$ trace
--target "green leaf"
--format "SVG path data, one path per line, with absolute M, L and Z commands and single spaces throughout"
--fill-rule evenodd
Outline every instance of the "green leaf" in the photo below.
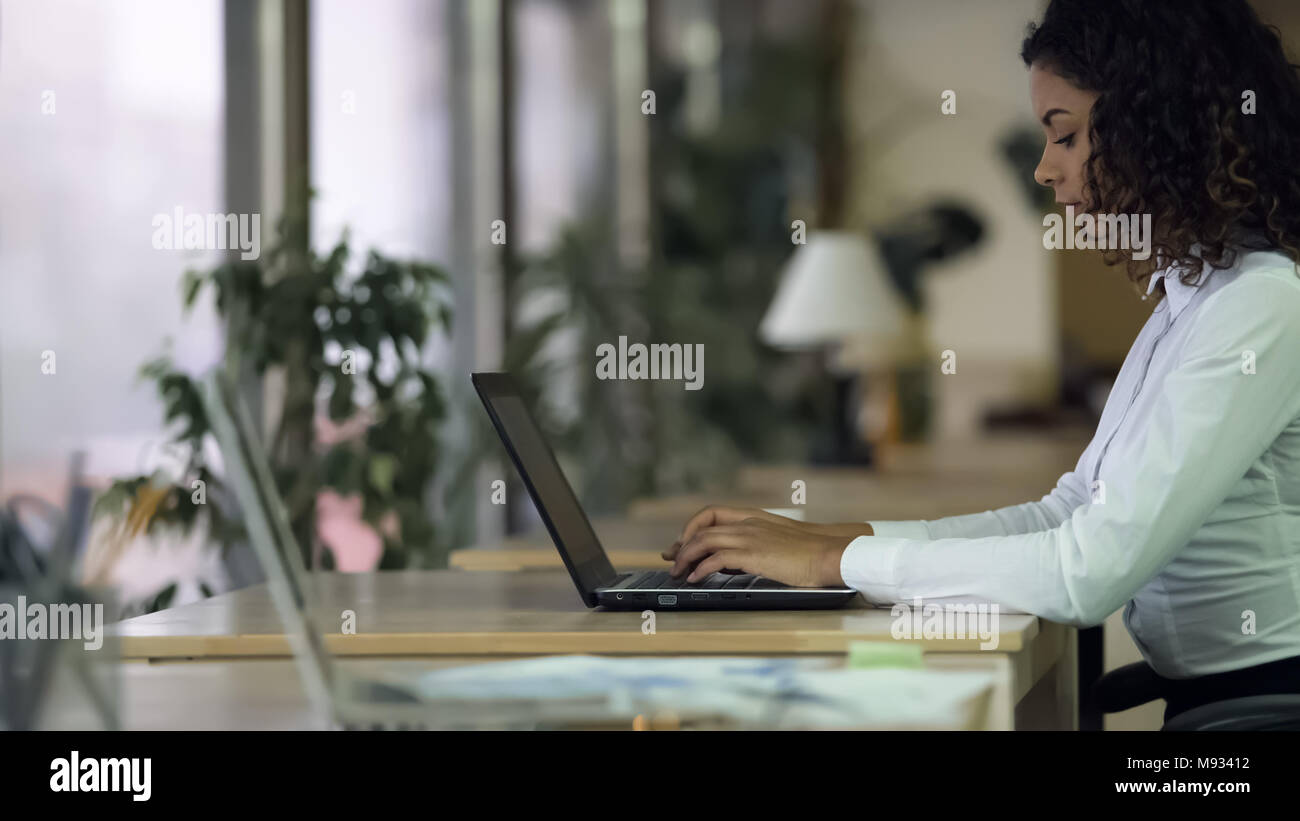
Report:
M 309 545 L 316 497 L 325 486 L 344 494 L 361 493 L 366 514 L 375 523 L 387 512 L 402 511 L 403 528 L 417 538 L 388 544 L 383 561 L 393 567 L 407 565 L 410 552 L 434 549 L 425 491 L 441 465 L 437 424 L 447 415 L 439 377 L 420 369 L 431 330 L 451 330 L 450 280 L 445 269 L 425 262 L 392 259 L 373 250 L 354 259 L 347 230 L 327 253 L 319 256 L 308 248 L 305 220 L 291 209 L 275 221 L 275 237 L 258 260 L 224 262 L 206 271 L 185 270 L 179 280 L 180 299 L 188 312 L 209 285 L 217 313 L 227 322 L 226 365 L 261 376 L 270 367 L 283 367 L 288 379 L 281 406 L 267 415 L 280 420 L 267 447 L 273 473 L 287 505 L 296 535 Z M 161 403 L 163 421 L 191 453 L 185 476 L 160 502 L 148 526 L 176 526 L 188 531 L 206 515 L 209 536 L 225 548 L 247 536 L 236 499 L 205 466 L 203 443 L 210 430 L 196 382 L 164 353 L 142 364 L 139 378 L 153 384 Z M 362 437 L 326 448 L 315 438 L 316 399 L 326 398 L 329 417 L 338 423 L 356 416 L 355 392 L 364 378 L 375 394 L 368 410 L 376 421 Z M 397 353 L 398 375 L 391 381 L 373 372 L 348 376 L 325 364 L 325 348 L 335 345 L 358 352 L 367 350 L 375 360 Z M 115 480 L 95 501 L 94 515 L 121 517 L 149 477 L 129 476 Z M 177 591 L 174 585 L 138 605 L 152 610 L 168 606 Z M 192 502 L 190 483 L 196 476 L 208 484 L 204 506 Z
M 114 519 L 120 518 L 125 514 L 127 505 L 135 496 L 139 488 L 150 480 L 149 476 L 139 475 L 137 476 L 113 480 L 109 487 L 98 496 L 92 507 L 92 518 L 98 518 L 104 516 Z
M 404 568 L 407 564 L 407 560 L 405 552 L 386 541 L 378 566 L 378 570 L 395 570 Z
M 390 495 L 393 491 L 393 479 L 397 469 L 397 463 L 394 457 L 388 454 L 375 454 L 370 459 L 368 466 L 368 475 L 371 486 L 385 496 Z
M 155 595 L 145 606 L 145 614 L 167 609 L 169 607 L 176 594 L 178 587 L 177 583 L 173 582 Z
M 183 306 L 186 312 L 191 310 L 202 287 L 207 278 L 201 273 L 193 270 L 188 270 L 183 274 L 181 285 Z
M 332 374 L 333 389 L 330 395 L 328 406 L 328 412 L 331 420 L 335 422 L 342 422 L 350 418 L 356 411 L 353 400 L 355 381 L 353 375 L 340 372 Z

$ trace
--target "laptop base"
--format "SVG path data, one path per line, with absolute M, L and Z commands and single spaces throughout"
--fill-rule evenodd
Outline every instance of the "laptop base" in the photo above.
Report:
M 711 590 L 679 590 L 631 591 L 607 589 L 597 591 L 597 604 L 609 610 L 655 611 L 722 610 L 782 610 L 833 609 L 845 606 L 857 597 L 855 590 L 789 588 L 780 590 L 739 591 L 735 593 Z

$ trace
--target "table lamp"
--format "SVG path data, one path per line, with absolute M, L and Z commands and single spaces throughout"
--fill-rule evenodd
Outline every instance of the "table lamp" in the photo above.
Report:
M 853 410 L 854 376 L 873 367 L 887 367 L 896 361 L 907 324 L 907 312 L 889 279 L 879 251 L 867 236 L 846 230 L 812 231 L 806 243 L 798 247 L 785 267 L 774 299 L 759 327 L 760 338 L 772 347 L 787 350 L 826 349 L 831 355 L 826 365 L 836 381 L 836 416 L 831 453 L 813 455 L 816 461 L 850 464 L 872 464 L 871 448 L 857 435 Z M 852 351 L 851 361 L 845 361 L 841 354 Z

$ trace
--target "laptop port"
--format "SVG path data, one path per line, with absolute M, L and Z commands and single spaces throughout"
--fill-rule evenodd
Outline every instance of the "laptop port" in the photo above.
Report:
M 708 600 L 708 594 L 703 592 L 692 592 L 691 596 L 693 600 Z
M 657 600 L 660 605 L 677 605 L 677 596 L 674 594 L 659 594 Z

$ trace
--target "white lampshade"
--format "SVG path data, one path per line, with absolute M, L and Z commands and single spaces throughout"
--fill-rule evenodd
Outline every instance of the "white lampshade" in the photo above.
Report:
M 845 231 L 818 231 L 810 234 L 807 243 L 797 249 L 785 268 L 776 295 L 759 328 L 760 338 L 773 347 L 794 349 L 813 347 L 851 339 L 860 344 L 877 340 L 883 347 L 893 345 L 904 329 L 906 317 L 904 306 L 887 276 L 884 264 L 874 244 L 861 234 Z

